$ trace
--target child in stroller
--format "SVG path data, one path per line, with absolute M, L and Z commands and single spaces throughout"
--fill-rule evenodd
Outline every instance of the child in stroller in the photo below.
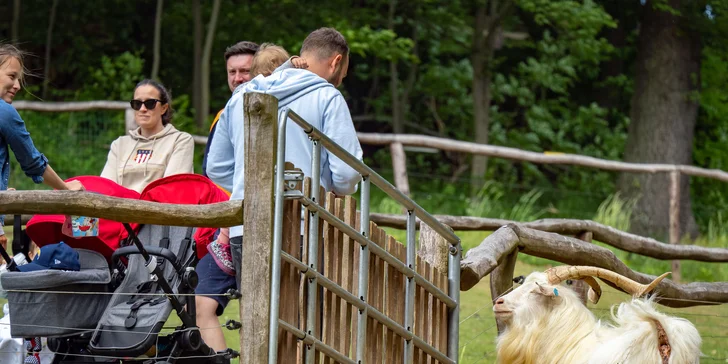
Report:
M 11 332 L 14 337 L 48 337 L 48 347 L 56 353 L 53 363 L 228 363 L 237 353 L 232 350 L 216 353 L 202 341 L 196 322 L 194 292 L 197 282 L 195 267 L 200 257 L 207 253 L 206 245 L 212 240 L 217 229 L 125 224 L 103 219 L 99 220 L 99 236 L 73 238 L 60 234 L 64 216 L 52 215 L 37 215 L 27 224 L 26 233 L 39 247 L 63 241 L 79 253 L 80 271 L 44 270 L 29 272 L 7 272 L 0 276 L 1 284 L 8 293 Z M 228 196 L 202 175 L 182 174 L 160 179 L 147 186 L 141 195 L 103 178 L 94 176 L 78 177 L 88 190 L 112 196 L 178 204 L 204 204 L 227 201 Z M 160 333 L 173 309 L 182 323 L 170 333 Z

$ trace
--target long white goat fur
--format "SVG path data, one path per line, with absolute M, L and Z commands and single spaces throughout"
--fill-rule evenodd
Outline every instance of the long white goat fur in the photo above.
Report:
M 636 299 L 620 304 L 616 311 L 612 308 L 613 325 L 606 324 L 598 320 L 582 303 L 574 291 L 559 285 L 559 297 L 546 297 L 535 294 L 528 294 L 526 313 L 520 317 L 516 311 L 506 330 L 497 338 L 498 364 L 551 364 L 578 363 L 601 364 L 635 364 L 662 363 L 658 348 L 658 335 L 654 320 L 659 321 L 667 335 L 672 348 L 669 364 L 688 364 L 699 363 L 701 339 L 697 329 L 686 319 L 668 316 L 657 311 L 651 299 Z M 522 286 L 502 298 L 506 300 L 520 289 L 528 289 L 536 283 L 550 287 L 545 274 L 537 272 L 529 275 Z

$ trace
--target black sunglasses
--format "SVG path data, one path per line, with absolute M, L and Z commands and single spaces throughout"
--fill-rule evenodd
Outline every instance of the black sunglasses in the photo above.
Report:
M 161 100 L 155 99 L 148 99 L 144 101 L 134 99 L 130 101 L 131 108 L 135 110 L 140 110 L 142 105 L 144 105 L 147 110 L 153 110 L 156 106 L 157 102 L 161 103 Z

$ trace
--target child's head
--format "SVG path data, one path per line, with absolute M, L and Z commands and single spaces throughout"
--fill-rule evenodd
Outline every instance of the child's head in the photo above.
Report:
M 269 43 L 265 43 L 260 46 L 253 59 L 250 71 L 251 73 L 251 77 L 255 77 L 261 74 L 268 76 L 278 67 L 287 61 L 290 57 L 286 50 L 279 46 Z

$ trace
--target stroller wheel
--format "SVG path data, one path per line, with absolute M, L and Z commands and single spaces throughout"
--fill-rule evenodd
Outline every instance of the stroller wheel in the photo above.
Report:
M 201 335 L 199 331 L 195 329 L 196 330 L 191 330 L 184 332 L 181 340 L 183 345 L 186 349 L 191 351 L 195 351 L 199 350 L 202 344 L 202 340 Z
M 47 339 L 47 345 L 49 350 L 55 353 L 66 353 L 69 349 L 68 343 L 64 340 L 60 338 L 54 337 L 52 337 Z

